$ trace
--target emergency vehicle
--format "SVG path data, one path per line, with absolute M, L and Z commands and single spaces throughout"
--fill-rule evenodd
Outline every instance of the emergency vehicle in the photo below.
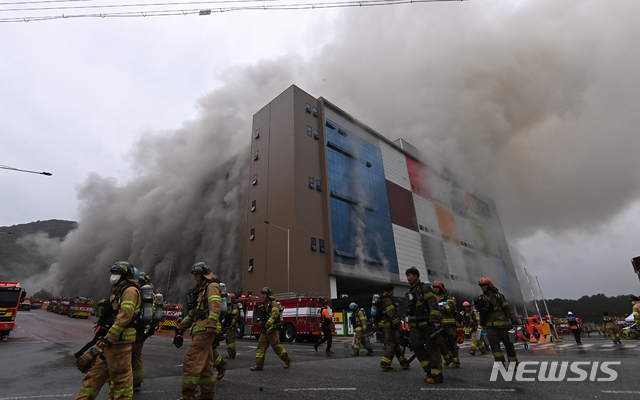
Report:
M 300 342 L 306 339 L 308 341 L 314 341 L 319 339 L 322 333 L 321 320 L 321 314 L 325 300 L 331 304 L 330 299 L 320 297 L 300 295 L 294 293 L 276 294 L 276 301 L 282 306 L 282 323 L 280 329 L 280 336 L 282 341 L 291 342 L 295 339 Z M 261 334 L 260 325 L 254 312 L 255 308 L 263 304 L 262 298 L 254 296 L 248 297 L 242 296 L 237 301 L 243 305 L 245 313 L 244 335 L 248 336 L 252 335 L 257 337 Z
M 20 284 L 16 282 L 0 281 L 0 340 L 3 340 L 7 338 L 11 330 L 13 330 L 15 325 L 15 317 L 20 303 L 24 301 L 26 294 L 25 290 L 21 289 Z
M 31 302 L 31 309 L 42 309 L 44 304 L 42 299 L 33 298 Z
M 170 302 L 163 304 L 162 311 L 162 316 L 161 329 L 173 329 L 178 325 L 182 318 L 183 309 L 182 305 Z
M 59 297 L 55 296 L 54 296 L 49 299 L 46 311 L 51 312 L 55 312 L 58 304 L 60 300 Z
M 57 306 L 54 313 L 62 315 L 67 315 L 69 312 L 70 307 L 72 299 L 67 297 L 61 297 Z
M 87 319 L 91 314 L 93 310 L 94 304 L 93 300 L 89 298 L 85 297 L 77 297 L 71 301 L 68 313 L 67 314 L 68 316 L 73 318 L 78 317 Z

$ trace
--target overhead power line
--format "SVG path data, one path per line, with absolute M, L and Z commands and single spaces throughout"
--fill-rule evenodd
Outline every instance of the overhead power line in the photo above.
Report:
M 131 4 L 100 6 L 96 5 L 73 7 L 73 6 L 33 8 L 29 9 L 2 9 L 3 5 L 17 3 L 0 3 L 0 13 L 7 11 L 33 11 L 72 10 L 100 8 L 105 9 L 122 9 L 132 7 L 154 7 L 184 5 L 191 6 L 197 4 L 207 5 L 207 7 L 171 9 L 147 9 L 131 11 L 111 11 L 88 13 L 76 13 L 53 15 L 38 15 L 0 18 L 0 23 L 11 22 L 21 22 L 42 21 L 75 18 L 120 18 L 174 16 L 201 15 L 209 15 L 213 13 L 221 13 L 235 11 L 277 11 L 315 9 L 324 9 L 354 7 L 364 7 L 387 6 L 404 4 L 460 1 L 464 0 L 354 0 L 308 3 L 295 3 L 273 4 L 279 0 L 236 0 L 216 2 L 206 1 L 177 2 L 167 3 Z M 82 0 L 66 0 L 70 1 L 84 1 Z M 250 5 L 242 3 L 255 3 Z

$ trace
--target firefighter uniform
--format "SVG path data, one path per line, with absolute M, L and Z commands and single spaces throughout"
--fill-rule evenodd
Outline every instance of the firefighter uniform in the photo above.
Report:
M 114 286 L 109 300 L 115 316 L 112 324 L 103 341 L 111 344 L 103 348 L 102 357 L 98 357 L 96 361 L 84 377 L 81 389 L 75 400 L 91 400 L 96 398 L 103 385 L 108 381 L 113 388 L 113 398 L 117 400 L 132 400 L 133 392 L 132 358 L 132 345 L 136 339 L 136 329 L 130 325 L 134 317 L 139 313 L 141 301 L 140 293 L 133 278 L 129 279 L 122 278 L 119 283 Z
M 437 344 L 430 338 L 434 331 L 434 324 L 441 324 L 441 316 L 435 294 L 430 283 L 424 283 L 417 279 L 410 287 L 410 292 L 413 298 L 409 305 L 410 338 L 412 348 L 422 367 L 426 374 L 423 380 L 429 384 L 443 383 L 442 360 Z M 411 273 L 418 276 L 417 269 L 411 267 L 407 272 L 407 276 Z
M 361 308 L 357 308 L 353 313 L 352 317 L 353 325 L 356 334 L 353 353 L 350 354 L 353 356 L 358 356 L 361 345 L 363 345 L 367 350 L 367 355 L 371 355 L 373 352 L 367 333 L 367 325 L 366 318 L 364 312 Z
M 136 339 L 136 342 L 132 346 L 132 364 L 133 384 L 134 392 L 140 391 L 142 382 L 144 381 L 144 369 L 142 356 L 142 352 L 146 338 L 145 336 L 139 334 Z M 156 309 L 158 305 L 156 296 L 153 293 L 153 309 L 155 314 Z M 151 286 L 155 292 L 154 286 L 148 281 L 143 284 Z M 151 333 L 155 328 L 155 321 L 152 327 L 146 327 L 152 329 Z
M 457 324 L 455 319 L 456 305 L 455 299 L 447 293 L 442 282 L 436 280 L 433 284 L 434 287 L 440 287 L 440 292 L 436 294 L 436 298 L 441 315 L 441 324 L 443 325 L 452 345 L 452 349 L 448 347 L 445 335 L 439 335 L 437 343 L 445 362 L 443 366 L 448 366 L 452 363 L 452 368 L 460 368 L 459 349 L 456 340 L 458 335 L 457 330 Z
M 217 333 L 221 331 L 220 316 L 222 307 L 221 296 L 221 290 L 216 278 L 207 267 L 202 275 L 204 279 L 194 288 L 192 293 L 197 293 L 197 302 L 177 328 L 182 332 L 190 328 L 192 340 L 185 354 L 183 364 L 182 399 L 187 400 L 195 400 L 197 387 L 200 386 L 200 398 L 210 399 L 214 397 L 215 388 L 213 348 L 214 341 Z M 213 329 L 213 333 L 206 333 L 208 328 Z
M 484 343 L 480 340 L 476 339 L 476 334 L 478 325 L 479 317 L 475 311 L 470 308 L 470 305 L 468 310 L 466 309 L 460 312 L 461 318 L 465 329 L 465 333 L 470 335 L 471 339 L 471 343 L 469 353 L 474 356 L 478 349 L 482 355 L 487 353 Z
M 636 326 L 640 328 L 640 300 L 637 296 L 633 296 L 632 295 L 631 300 L 633 302 L 633 306 L 632 310 Z
M 486 285 L 486 291 L 476 301 L 476 308 L 480 313 L 480 325 L 478 328 L 486 327 L 491 349 L 496 362 L 505 362 L 505 358 L 500 346 L 501 341 L 506 349 L 509 363 L 518 361 L 514 345 L 510 340 L 508 331 L 515 325 L 519 325 L 520 321 L 513 311 L 505 298 L 492 283 L 488 278 L 481 278 L 478 285 L 482 286 Z
M 393 297 L 386 290 L 381 297 L 381 305 L 382 317 L 377 326 L 383 330 L 385 341 L 385 351 L 380 364 L 381 368 L 385 371 L 396 371 L 396 368 L 391 366 L 394 356 L 398 359 L 403 369 L 408 369 L 410 365 L 405 357 L 396 340 L 396 332 L 400 332 L 401 335 L 404 335 L 403 326 L 397 314 L 398 304 L 393 302 Z
M 603 329 L 608 333 L 614 344 L 621 344 L 620 337 L 620 331 L 618 327 L 615 323 L 613 318 L 610 317 L 605 311 L 603 321 Z
M 230 359 L 236 357 L 235 337 L 238 326 L 239 311 L 239 307 L 237 303 L 233 302 L 230 307 L 230 309 L 225 318 L 229 321 L 226 330 L 225 342 L 228 353 L 226 357 Z
M 266 300 L 258 309 L 262 316 L 269 316 L 268 320 L 260 322 L 261 332 L 258 342 L 256 353 L 256 365 L 250 369 L 253 371 L 263 370 L 264 366 L 266 351 L 270 345 L 273 350 L 285 364 L 284 369 L 290 368 L 291 358 L 287 353 L 285 349 L 280 343 L 280 334 L 277 326 L 280 316 L 280 307 L 271 292 Z

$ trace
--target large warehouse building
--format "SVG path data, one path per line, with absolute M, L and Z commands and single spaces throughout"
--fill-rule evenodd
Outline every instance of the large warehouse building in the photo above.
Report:
M 495 205 L 490 199 L 470 189 L 445 169 L 435 167 L 413 147 L 401 139 L 393 142 L 355 119 L 325 99 L 313 97 L 296 86 L 291 86 L 254 115 L 251 143 L 250 180 L 246 191 L 247 211 L 245 240 L 240 243 L 244 292 L 258 293 L 263 286 L 269 286 L 276 292 L 315 293 L 332 298 L 373 294 L 389 281 L 397 285 L 396 295 L 403 295 L 408 286 L 403 272 L 412 265 L 420 270 L 422 280 L 441 280 L 449 290 L 466 300 L 481 293 L 476 283 L 481 276 L 490 277 L 508 299 L 518 302 L 522 299 L 514 268 Z

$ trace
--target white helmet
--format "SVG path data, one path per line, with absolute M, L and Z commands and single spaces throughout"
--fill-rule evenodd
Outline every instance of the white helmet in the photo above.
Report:
M 572 312 L 569 311 L 568 314 L 568 316 L 572 316 L 573 315 Z

